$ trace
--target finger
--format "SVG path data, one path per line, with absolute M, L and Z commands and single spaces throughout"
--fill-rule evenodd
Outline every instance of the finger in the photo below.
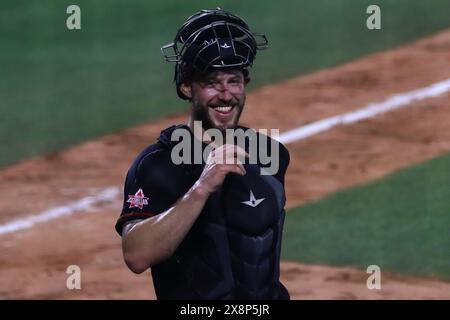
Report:
M 250 156 L 246 151 L 245 149 L 239 146 L 236 146 L 236 147 L 238 154 L 241 154 L 247 158 L 251 157 Z
M 239 155 L 236 155 L 235 153 L 231 154 L 228 154 L 225 159 L 225 164 L 232 164 L 245 163 L 245 158 L 243 154 Z
M 249 154 L 242 148 L 238 146 L 233 146 L 235 147 L 231 149 L 227 149 L 227 153 L 230 154 L 231 154 L 235 157 L 244 158 L 242 159 L 249 158 Z
M 227 159 L 229 157 L 239 159 L 240 162 L 245 162 L 245 158 L 249 158 L 249 154 L 242 148 L 238 146 L 233 146 L 226 149 L 226 155 Z M 236 161 L 235 161 L 231 163 L 236 163 Z M 229 163 L 231 162 L 226 162 Z
M 237 165 L 229 165 L 229 167 L 227 169 L 228 173 L 229 172 L 235 173 L 242 176 L 246 174 L 245 169 L 242 168 Z
M 249 155 L 248 154 L 245 150 L 245 149 L 238 145 L 231 144 L 227 144 L 223 146 L 225 151 L 230 152 L 236 152 Z
M 218 172 L 222 172 L 222 174 L 226 175 L 229 173 L 235 173 L 239 175 L 245 175 L 246 172 L 244 168 L 234 164 L 223 164 L 225 165 L 220 165 L 220 168 L 218 168 Z
M 234 145 L 232 144 L 222 144 L 224 145 L 220 145 L 214 148 L 215 151 L 218 152 L 222 152 L 226 151 L 226 150 L 234 147 Z
M 214 157 L 216 163 L 225 164 L 232 164 L 236 163 L 235 158 L 235 145 L 231 145 L 227 144 L 229 145 L 224 145 L 216 149 L 215 148 Z
M 237 147 L 236 151 L 235 156 L 239 161 L 241 163 L 245 163 L 247 158 L 248 160 L 250 157 L 248 153 L 243 149 L 239 147 Z
M 241 163 L 236 164 L 236 165 L 242 172 L 244 176 L 246 173 L 246 171 L 244 165 Z
M 226 165 L 227 167 L 226 171 L 227 170 L 233 170 L 233 172 L 237 172 L 236 171 L 241 175 L 245 175 L 246 173 L 246 171 L 243 165 L 241 164 L 233 164 L 231 165 Z
M 242 148 L 238 146 L 230 144 L 226 144 L 216 149 L 211 153 L 215 160 L 216 163 L 227 164 L 235 164 L 239 162 L 244 163 L 246 158 L 249 158 L 249 154 Z M 239 161 L 235 160 L 238 159 Z

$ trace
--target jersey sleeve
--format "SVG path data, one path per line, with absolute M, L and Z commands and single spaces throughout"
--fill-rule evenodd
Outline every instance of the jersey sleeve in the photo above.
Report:
M 137 219 L 145 219 L 159 214 L 170 208 L 177 200 L 176 196 L 167 191 L 164 187 L 165 181 L 164 171 L 169 169 L 170 163 L 166 163 L 165 151 L 156 150 L 142 157 L 137 159 L 129 169 L 125 180 L 123 198 L 122 211 L 120 216 L 116 223 L 115 228 L 120 235 L 122 234 L 122 229 L 126 222 Z

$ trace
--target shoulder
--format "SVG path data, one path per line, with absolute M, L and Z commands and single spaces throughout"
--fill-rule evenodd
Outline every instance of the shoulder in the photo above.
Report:
M 273 157 L 273 161 L 278 161 L 281 171 L 285 172 L 289 164 L 290 160 L 290 155 L 288 150 L 285 145 L 278 140 L 273 138 L 270 136 L 260 131 L 255 131 L 257 136 L 258 144 L 258 148 L 264 147 L 268 157 Z M 249 128 L 242 127 L 245 130 Z M 249 129 L 252 130 L 254 129 Z
M 261 142 L 261 139 L 266 139 L 267 143 L 267 155 L 271 160 L 269 167 L 274 168 L 276 173 L 274 175 L 276 178 L 284 183 L 284 178 L 288 167 L 290 162 L 290 155 L 288 150 L 283 143 L 278 140 L 261 133 L 258 133 L 259 139 Z
M 150 145 L 140 152 L 131 165 L 128 171 L 127 177 L 128 180 L 133 179 L 140 185 L 145 185 L 150 182 L 154 183 L 168 179 L 179 173 L 178 167 L 171 159 L 171 152 L 173 145 L 171 141 L 170 136 L 173 130 L 179 126 L 172 126 L 161 131 L 161 135 L 158 137 L 158 141 L 154 144 Z
M 252 133 L 252 134 L 248 136 L 256 136 L 259 143 L 260 142 L 262 141 L 267 143 L 266 146 L 269 151 L 275 147 L 278 148 L 280 154 L 284 157 L 289 158 L 289 152 L 285 145 L 278 140 L 273 138 L 269 135 L 259 130 L 258 131 L 254 129 L 242 126 L 237 127 L 247 133 L 249 129 Z
M 150 183 L 155 184 L 174 173 L 174 165 L 170 159 L 171 151 L 163 147 L 157 143 L 146 148 L 135 158 L 127 173 L 127 180 L 131 180 L 138 185 L 144 186 L 150 184 Z

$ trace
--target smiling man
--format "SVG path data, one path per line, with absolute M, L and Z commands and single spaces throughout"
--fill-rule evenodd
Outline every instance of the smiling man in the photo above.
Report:
M 190 120 L 190 126 L 192 126 L 191 120 L 202 121 L 204 129 L 216 128 L 220 130 L 224 130 L 228 128 L 234 128 L 237 124 L 244 106 L 245 100 L 245 86 L 249 83 L 248 73 L 238 69 L 231 69 L 229 70 L 219 70 L 213 71 L 202 77 L 201 75 L 196 77 L 195 81 L 182 83 L 179 88 L 182 94 L 190 99 L 192 103 L 192 116 Z
M 195 125 L 200 124 L 200 132 L 215 130 L 224 135 L 230 130 L 249 129 L 237 125 L 245 104 L 245 89 L 250 80 L 248 69 L 252 64 L 257 50 L 267 46 L 266 36 L 251 33 L 248 26 L 241 18 L 220 9 L 202 11 L 188 18 L 179 30 L 174 42 L 161 48 L 167 61 L 175 62 L 175 81 L 178 97 L 190 101 L 190 116 L 186 125 L 176 125 L 162 131 L 156 143 L 148 147 L 136 158 L 128 172 L 125 183 L 123 209 L 115 227 L 121 236 L 124 259 L 128 267 L 137 274 L 151 268 L 157 299 L 289 299 L 289 293 L 279 280 L 279 268 L 282 232 L 285 214 L 284 176 L 289 163 L 289 153 L 282 144 L 276 142 L 278 169 L 273 175 L 261 175 L 260 170 L 263 165 L 261 161 L 247 163 L 250 140 L 256 140 L 258 148 L 272 147 L 274 141 L 260 134 L 241 140 L 248 143 L 219 144 L 213 139 L 202 139 L 204 135 L 196 135 Z M 190 161 L 174 164 L 171 152 L 178 143 L 172 139 L 177 130 L 187 130 L 193 143 L 201 144 L 202 150 L 214 145 L 206 160 L 199 164 Z

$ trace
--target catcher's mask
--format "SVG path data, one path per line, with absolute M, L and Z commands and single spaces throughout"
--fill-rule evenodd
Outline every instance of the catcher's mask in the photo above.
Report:
M 204 75 L 213 70 L 236 69 L 244 70 L 246 75 L 246 68 L 252 65 L 257 50 L 267 48 L 268 41 L 265 35 L 260 33 L 251 33 L 247 24 L 240 17 L 218 8 L 211 10 L 202 10 L 188 18 L 178 31 L 173 42 L 163 46 L 160 50 L 167 62 L 175 62 L 175 80 L 178 96 L 183 99 L 189 99 L 179 89 L 180 84 L 191 80 L 194 75 Z

